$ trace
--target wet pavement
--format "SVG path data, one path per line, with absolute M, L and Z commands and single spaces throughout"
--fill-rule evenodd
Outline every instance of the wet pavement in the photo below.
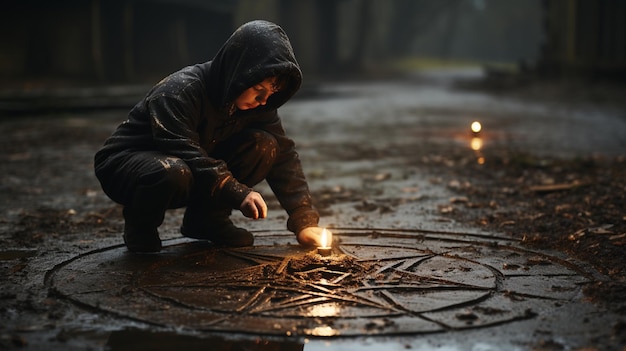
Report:
M 76 258 L 57 266 L 47 277 L 47 284 L 54 295 L 97 310 L 160 326 L 200 331 L 219 331 L 263 335 L 304 337 L 414 335 L 486 328 L 536 318 L 547 318 L 580 301 L 581 287 L 599 274 L 562 257 L 524 249 L 507 238 L 469 233 L 381 230 L 334 230 L 338 241 L 332 255 L 326 257 L 292 244 L 292 234 L 257 233 L 257 245 L 251 248 L 234 249 L 216 248 L 206 243 L 175 239 L 158 255 L 132 255 L 123 247 L 100 250 Z
M 412 162 L 414 157 L 425 157 L 421 149 L 456 147 L 475 155 L 476 162 L 489 162 L 482 151 L 491 148 L 508 148 L 545 156 L 578 157 L 589 155 L 623 156 L 626 145 L 626 115 L 618 108 L 572 103 L 536 101 L 492 96 L 483 92 L 451 89 L 451 78 L 471 80 L 480 76 L 480 70 L 426 73 L 411 80 L 368 83 L 319 84 L 316 95 L 293 100 L 281 110 L 287 132 L 296 140 L 312 190 L 320 196 L 344 199 L 326 205 L 321 224 L 333 229 L 336 241 L 333 256 L 325 258 L 299 247 L 292 235 L 284 231 L 286 218 L 265 183 L 258 187 L 270 205 L 270 214 L 264 221 L 250 221 L 236 213 L 235 222 L 256 232 L 256 246 L 243 249 L 225 249 L 179 237 L 180 210 L 169 212 L 160 232 L 166 248 L 158 255 L 130 255 L 121 244 L 121 234 L 92 241 L 88 233 L 66 240 L 48 252 L 35 249 L 8 248 L 2 252 L 2 262 L 27 262 L 21 279 L 34 297 L 25 300 L 31 308 L 9 303 L 11 297 L 3 293 L 3 312 L 11 322 L 2 331 L 2 345 L 25 350 L 55 349 L 162 350 L 175 348 L 228 350 L 235 349 L 276 350 L 553 350 L 591 348 L 621 351 L 625 346 L 606 328 L 622 318 L 610 307 L 587 302 L 581 288 L 592 280 L 608 279 L 594 269 L 561 253 L 530 249 L 504 234 L 467 226 L 442 215 L 455 194 L 434 174 L 427 174 Z M 70 117 L 67 122 L 111 131 L 121 118 L 112 113 Z M 99 142 L 59 152 L 79 159 L 88 173 L 88 163 Z M 87 175 L 90 206 L 108 203 L 91 175 Z M 479 136 L 469 132 L 469 124 L 478 119 L 485 129 Z M 72 190 L 63 199 L 72 209 Z M 33 317 L 41 309 L 48 311 L 40 319 Z M 37 306 L 56 306 L 52 311 Z

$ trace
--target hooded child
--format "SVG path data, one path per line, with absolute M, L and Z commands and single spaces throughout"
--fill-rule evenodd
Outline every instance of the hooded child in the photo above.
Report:
M 319 245 L 322 229 L 318 226 L 319 214 L 313 205 L 311 196 L 293 140 L 286 136 L 277 109 L 291 98 L 301 86 L 302 75 L 288 38 L 280 26 L 270 22 L 257 20 L 245 24 L 238 28 L 223 45 L 212 60 L 183 68 L 160 81 L 130 111 L 127 118 L 105 142 L 94 158 L 95 173 L 108 197 L 123 206 L 124 228 L 123 240 L 131 252 L 160 252 L 162 245 L 158 231 L 167 210 L 186 207 L 180 231 L 184 236 L 209 241 L 222 246 L 237 247 L 254 245 L 254 236 L 249 230 L 235 226 L 229 218 L 234 208 L 250 219 L 258 219 L 267 217 L 267 206 L 261 194 L 252 188 L 265 179 L 288 216 L 287 228 L 295 234 L 298 242 L 305 246 Z

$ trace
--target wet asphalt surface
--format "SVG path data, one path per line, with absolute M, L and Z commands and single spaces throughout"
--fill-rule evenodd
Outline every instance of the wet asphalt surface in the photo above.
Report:
M 72 289 L 87 289 L 83 286 L 68 288 L 67 281 L 79 281 L 86 271 L 92 279 L 102 273 L 102 285 L 111 280 L 111 270 L 101 270 L 93 263 L 121 253 L 120 212 L 101 192 L 91 170 L 91 158 L 107 134 L 124 118 L 125 111 L 108 110 L 77 114 L 71 113 L 6 119 L 0 125 L 3 132 L 12 131 L 24 145 L 6 145 L 1 222 L 2 272 L 0 347 L 10 349 L 37 350 L 163 350 L 172 348 L 230 350 L 431 350 L 552 350 L 593 348 L 619 351 L 626 345 L 609 329 L 623 318 L 610 307 L 587 302 L 577 289 L 567 289 L 548 278 L 557 271 L 537 273 L 537 278 L 508 288 L 529 295 L 540 295 L 533 289 L 548 289 L 561 295 L 542 298 L 517 315 L 526 318 L 480 324 L 476 327 L 438 330 L 420 329 L 408 322 L 402 326 L 409 331 L 398 335 L 393 330 L 365 328 L 348 338 L 304 335 L 283 336 L 229 329 L 206 330 L 165 319 L 124 313 L 137 307 L 126 303 L 124 285 L 116 293 L 104 292 L 105 297 L 117 294 L 119 302 L 106 302 L 123 313 L 110 313 L 111 309 L 72 295 Z M 591 155 L 620 156 L 626 148 L 626 116 L 622 109 L 576 101 L 531 100 L 452 88 L 453 79 L 472 80 L 481 74 L 476 70 L 423 74 L 410 80 L 327 84 L 316 85 L 314 91 L 290 102 L 280 110 L 287 131 L 296 141 L 311 188 L 321 206 L 323 225 L 336 229 L 337 234 L 356 232 L 359 240 L 353 247 L 368 242 L 367 233 L 403 231 L 409 234 L 435 233 L 429 249 L 437 248 L 437 234 L 481 236 L 480 242 L 508 240 L 502 233 L 481 231 L 443 216 L 441 206 L 455 196 L 438 175 L 416 166 L 412 158 L 424 158 L 448 149 L 464 150 L 480 159 L 482 149 L 503 148 L 553 157 L 573 158 Z M 250 221 L 235 213 L 234 222 L 258 232 L 257 246 L 266 247 L 295 244 L 295 239 L 283 235 L 286 218 L 266 185 L 257 188 L 266 198 L 271 209 L 267 220 Z M 586 265 L 555 252 L 540 252 L 561 266 L 570 267 L 575 287 L 577 278 L 600 275 Z M 159 232 L 173 247 L 180 244 L 178 230 L 182 211 L 170 211 Z M 476 119 L 483 124 L 480 150 L 473 150 L 469 124 Z M 66 263 L 79 257 L 85 262 L 84 272 L 68 273 Z M 471 321 L 471 306 L 455 311 L 450 320 Z M 74 224 L 66 226 L 45 222 L 47 210 Z M 130 272 L 142 271 L 146 266 L 125 269 Z M 19 168 L 22 163 L 42 166 Z M 97 289 L 97 281 L 87 288 Z M 418 295 L 406 299 L 420 301 Z

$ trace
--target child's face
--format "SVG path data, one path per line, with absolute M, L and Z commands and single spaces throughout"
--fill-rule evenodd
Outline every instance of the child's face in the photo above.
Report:
M 244 110 L 253 109 L 259 106 L 266 104 L 267 100 L 270 96 L 276 92 L 273 87 L 276 77 L 270 77 L 259 83 L 245 90 L 235 101 L 235 106 L 240 110 Z

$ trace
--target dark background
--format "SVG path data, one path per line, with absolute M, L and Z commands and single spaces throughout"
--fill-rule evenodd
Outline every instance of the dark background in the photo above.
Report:
M 617 0 L 437 0 L 393 0 L 385 1 L 363 0 L 205 0 L 63 0 L 55 1 L 33 0 L 10 0 L 4 2 L 0 17 L 0 87 L 6 90 L 26 90 L 42 87 L 86 86 L 120 84 L 150 84 L 182 66 L 209 60 L 236 27 L 251 19 L 267 19 L 280 24 L 287 31 L 304 71 L 309 78 L 348 77 L 396 73 L 433 64 L 467 62 L 503 67 L 518 73 L 542 77 L 624 80 L 626 67 L 626 2 Z

